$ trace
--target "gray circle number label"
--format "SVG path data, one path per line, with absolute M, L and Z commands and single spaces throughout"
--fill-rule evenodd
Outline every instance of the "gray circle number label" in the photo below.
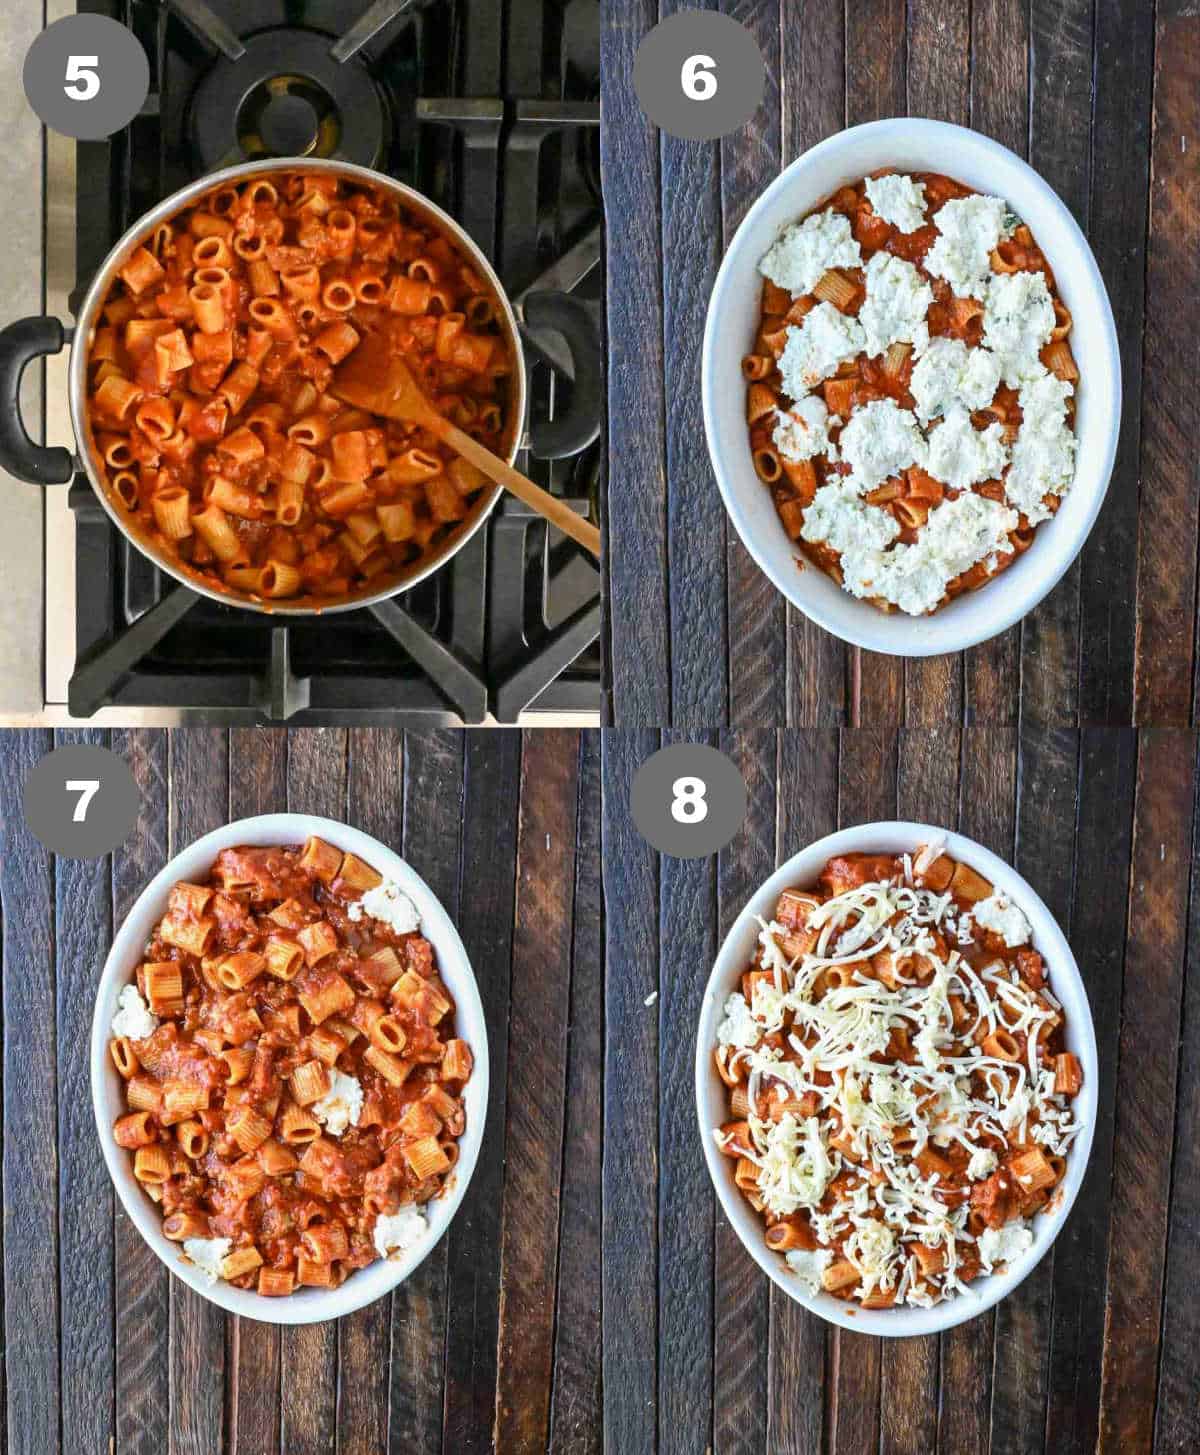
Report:
M 660 22 L 640 43 L 634 66 L 634 88 L 642 109 L 657 126 L 670 135 L 686 139 L 713 140 L 745 124 L 760 106 L 765 82 L 765 66 L 757 43 L 747 28 L 729 16 L 713 11 L 683 10 Z
M 633 779 L 630 810 L 641 837 L 662 853 L 686 859 L 707 857 L 726 845 L 741 826 L 747 809 L 747 789 L 738 769 L 727 755 L 705 745 L 678 744 L 659 750 L 644 762 Z
M 53 750 L 37 763 L 25 783 L 23 797 L 24 818 L 33 834 L 49 851 L 68 858 L 96 859 L 120 845 L 132 832 L 138 815 L 139 797 L 137 785 L 129 766 L 120 756 L 100 746 L 70 745 Z
M 116 21 L 102 15 L 80 14 L 61 18 L 41 33 L 30 48 L 23 67 L 23 84 L 28 101 L 42 122 L 52 130 L 78 139 L 93 140 L 105 138 L 127 125 L 138 113 L 148 93 L 150 78 L 147 56 L 131 31 Z

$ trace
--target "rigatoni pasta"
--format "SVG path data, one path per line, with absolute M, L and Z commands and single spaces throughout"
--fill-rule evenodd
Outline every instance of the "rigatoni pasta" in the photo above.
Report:
M 442 1194 L 466 1126 L 463 1093 L 475 1065 L 470 1047 L 455 1035 L 455 1008 L 412 904 L 363 860 L 314 837 L 301 846 L 223 849 L 203 883 L 177 883 L 112 1024 L 111 1055 L 125 1087 L 126 1111 L 114 1122 L 113 1140 L 132 1154 L 134 1177 L 163 1213 L 163 1231 L 206 1276 L 276 1297 L 306 1286 L 335 1287 L 357 1268 L 417 1244 L 427 1228 L 423 1205 Z
M 441 543 L 467 516 L 487 480 L 424 430 L 345 407 L 329 392 L 333 371 L 369 333 L 383 333 L 438 410 L 497 453 L 507 452 L 513 357 L 489 283 L 453 242 L 385 191 L 330 175 L 299 170 L 215 190 L 153 231 L 126 259 L 101 308 L 87 358 L 90 419 L 98 471 L 123 518 L 179 567 L 211 588 L 261 601 L 342 599 L 376 589 Z

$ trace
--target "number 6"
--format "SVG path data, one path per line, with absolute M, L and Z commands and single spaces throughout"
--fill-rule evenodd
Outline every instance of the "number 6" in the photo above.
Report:
M 681 83 L 684 94 L 689 100 L 700 101 L 711 99 L 717 92 L 718 84 L 715 72 L 715 61 L 711 56 L 697 54 L 690 57 L 684 61 L 681 72 Z
M 73 56 L 68 57 L 65 79 L 69 84 L 64 85 L 65 94 L 72 99 L 86 101 L 94 98 L 100 91 L 100 81 L 94 70 L 90 69 L 99 66 L 99 56 Z
M 73 822 L 80 823 L 85 822 L 88 807 L 100 786 L 99 780 L 66 780 L 65 785 L 66 792 L 77 792 L 81 795 L 76 805 L 73 815 Z

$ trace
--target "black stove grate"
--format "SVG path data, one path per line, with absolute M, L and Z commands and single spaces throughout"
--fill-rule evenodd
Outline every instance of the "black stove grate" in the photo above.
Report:
M 210 170 L 266 154 L 271 143 L 375 165 L 426 194 L 457 217 L 493 261 L 519 309 L 531 293 L 557 289 L 583 300 L 599 325 L 603 211 L 598 184 L 599 0 L 201 0 L 110 0 L 84 6 L 130 24 L 151 57 L 152 95 L 134 124 L 109 142 L 78 144 L 77 271 L 84 287 L 116 239 L 160 199 Z M 591 559 L 511 498 L 500 501 L 489 523 L 439 571 L 410 591 L 374 607 L 286 623 L 216 604 L 166 577 L 112 526 L 83 476 L 69 492 L 76 523 L 77 666 L 70 685 L 71 712 L 85 717 L 107 704 L 204 710 L 215 719 L 315 722 L 513 721 L 522 710 L 600 711 L 599 574 Z M 534 442 L 549 438 L 573 388 L 572 359 L 558 334 L 525 328 Z M 603 463 L 598 440 L 552 460 L 524 450 L 517 466 L 596 520 Z

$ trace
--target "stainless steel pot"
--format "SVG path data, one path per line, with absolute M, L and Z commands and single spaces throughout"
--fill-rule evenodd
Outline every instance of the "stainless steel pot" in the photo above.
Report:
M 284 158 L 235 166 L 205 176 L 170 196 L 132 226 L 110 251 L 88 289 L 74 330 L 47 316 L 24 318 L 0 331 L 0 468 L 29 483 L 44 485 L 67 483 L 82 469 L 111 521 L 157 566 L 192 591 L 226 605 L 286 618 L 358 609 L 409 589 L 444 565 L 481 528 L 503 491 L 496 485 L 480 493 L 466 518 L 432 551 L 379 586 L 345 598 L 300 598 L 283 602 L 257 602 L 216 589 L 188 571 L 139 533 L 112 503 L 97 465 L 88 417 L 86 367 L 97 316 L 120 267 L 132 250 L 152 234 L 154 228 L 221 186 L 279 172 L 324 172 L 392 194 L 409 214 L 415 214 L 448 237 L 490 283 L 501 310 L 501 322 L 515 363 L 506 434 L 509 464 L 523 442 L 527 399 L 525 363 L 517 313 L 485 255 L 455 220 L 420 193 L 379 172 L 352 164 L 322 159 Z M 534 454 L 547 459 L 576 453 L 599 436 L 601 383 L 599 339 L 591 317 L 580 301 L 560 292 L 537 292 L 524 297 L 521 321 L 533 329 L 560 332 L 570 348 L 575 372 L 570 406 L 554 419 L 532 423 L 527 443 Z M 57 353 L 69 343 L 72 349 L 69 373 L 69 405 L 78 455 L 65 448 L 41 446 L 31 439 L 21 417 L 19 393 L 23 368 L 41 356 Z

